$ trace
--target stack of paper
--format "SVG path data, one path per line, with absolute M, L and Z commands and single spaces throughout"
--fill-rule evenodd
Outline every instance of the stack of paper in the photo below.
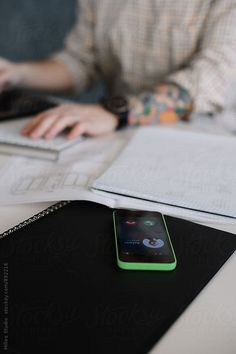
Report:
M 221 135 L 211 135 L 204 133 L 157 127 L 147 127 L 139 129 L 137 133 L 114 162 L 92 185 L 93 190 L 101 195 L 115 199 L 121 206 L 129 202 L 129 206 L 135 207 L 140 206 L 145 209 L 163 211 L 172 215 L 193 217 L 208 220 L 229 220 L 229 222 L 236 222 L 236 170 L 235 166 L 236 152 L 236 138 Z
M 60 161 L 55 162 L 14 156 L 0 155 L 0 205 L 39 202 L 50 202 L 64 200 L 89 200 L 103 204 L 113 208 L 123 208 L 156 211 L 202 223 L 214 224 L 219 223 L 236 225 L 236 170 L 235 166 L 236 146 L 236 136 L 218 132 L 211 133 L 210 121 L 208 129 L 204 123 L 205 133 L 201 132 L 199 126 L 178 125 L 174 127 L 146 127 L 121 131 L 103 137 L 87 139 L 64 152 Z M 198 130 L 193 133 L 192 129 Z

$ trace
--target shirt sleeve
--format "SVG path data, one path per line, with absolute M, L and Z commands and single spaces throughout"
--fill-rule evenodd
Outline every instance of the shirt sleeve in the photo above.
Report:
M 194 103 L 194 112 L 199 113 L 216 113 L 225 108 L 226 97 L 231 81 L 232 77 L 236 75 L 236 0 L 213 0 L 210 10 L 206 19 L 200 40 L 199 49 L 189 64 L 184 68 L 169 75 L 167 79 L 175 82 L 187 90 L 192 98 Z
M 53 54 L 52 58 L 53 58 L 64 64 L 74 80 L 74 88 L 76 93 L 81 93 L 95 82 L 97 74 L 96 69 L 94 51 L 95 53 L 94 32 L 94 16 L 93 7 L 90 0 L 81 0 L 77 2 L 78 15 L 76 23 L 69 34 L 66 38 L 64 48 L 60 52 Z

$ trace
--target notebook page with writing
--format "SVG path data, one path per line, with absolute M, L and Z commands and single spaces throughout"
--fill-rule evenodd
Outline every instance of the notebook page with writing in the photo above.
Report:
M 163 127 L 141 127 L 116 160 L 92 185 L 94 191 L 98 190 L 145 200 L 218 215 L 236 218 L 236 170 L 235 166 L 236 150 L 236 138 L 229 136 L 212 135 L 205 133 L 185 131 Z

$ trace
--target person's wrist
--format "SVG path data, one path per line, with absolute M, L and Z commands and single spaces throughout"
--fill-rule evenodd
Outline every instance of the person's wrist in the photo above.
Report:
M 108 118 L 110 119 L 113 130 L 116 130 L 119 124 L 119 117 L 115 114 L 105 109 L 101 103 L 97 103 L 99 104 L 96 104 L 97 109 L 102 110 L 103 110 L 106 117 L 110 117 Z
M 103 97 L 100 101 L 101 106 L 112 115 L 116 120 L 116 130 L 119 130 L 123 128 L 128 125 L 128 120 L 129 108 L 128 101 L 126 97 L 120 96 L 114 96 L 109 98 L 105 98 Z

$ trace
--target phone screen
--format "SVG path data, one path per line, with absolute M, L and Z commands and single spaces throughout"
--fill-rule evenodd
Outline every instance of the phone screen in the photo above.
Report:
M 115 218 L 115 222 L 118 252 L 120 260 L 124 262 L 161 263 L 173 263 L 175 260 L 167 228 L 165 222 L 164 217 L 161 213 L 153 212 L 118 210 L 114 212 Z

